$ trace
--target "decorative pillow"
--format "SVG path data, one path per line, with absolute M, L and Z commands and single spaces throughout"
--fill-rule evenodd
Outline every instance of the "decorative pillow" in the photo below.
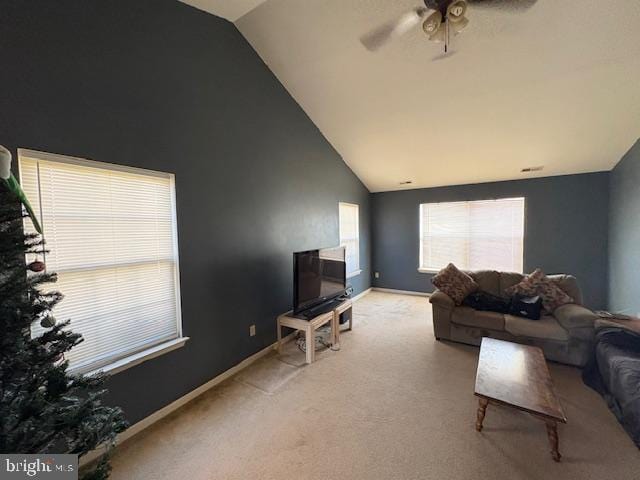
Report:
M 537 286 L 545 276 L 544 272 L 540 269 L 536 269 L 532 273 L 527 275 L 518 283 L 506 289 L 505 293 L 510 296 L 520 295 L 523 296 L 537 296 Z
M 440 290 L 447 295 L 452 298 L 456 305 L 461 305 L 465 297 L 479 288 L 478 284 L 468 275 L 460 270 L 451 263 L 443 269 L 432 279 L 432 283 Z
M 519 283 L 507 289 L 506 293 L 511 296 L 515 295 L 532 296 L 540 295 L 542 298 L 544 309 L 547 313 L 552 313 L 559 307 L 565 304 L 574 303 L 574 299 L 567 294 L 558 286 L 556 282 L 548 278 L 541 269 L 536 269 L 534 272 L 528 275 Z

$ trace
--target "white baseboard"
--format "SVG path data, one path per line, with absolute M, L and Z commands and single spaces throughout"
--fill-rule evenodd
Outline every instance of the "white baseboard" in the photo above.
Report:
M 351 298 L 352 302 L 354 302 L 360 299 L 371 292 L 372 290 L 372 288 L 368 288 L 359 294 L 354 297 Z
M 126 430 L 118 435 L 116 439 L 116 445 L 122 443 L 168 415 L 225 380 L 236 374 L 272 351 L 277 347 L 277 342 L 257 352 L 251 356 L 202 385 L 131 426 Z M 80 458 L 80 467 L 88 464 L 97 459 L 105 453 L 105 447 L 99 447 Z M 297 332 L 294 332 L 282 338 L 284 343 L 292 340 Z
M 417 296 L 430 297 L 432 293 L 422 292 L 412 291 L 400 290 L 384 288 L 376 287 L 372 287 L 372 290 L 375 291 L 390 293 L 409 295 Z

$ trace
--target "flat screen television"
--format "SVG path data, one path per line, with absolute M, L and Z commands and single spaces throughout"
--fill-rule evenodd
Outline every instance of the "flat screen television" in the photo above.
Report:
M 294 314 L 298 314 L 329 301 L 343 294 L 346 288 L 346 263 L 344 246 L 335 248 L 319 249 L 294 253 Z

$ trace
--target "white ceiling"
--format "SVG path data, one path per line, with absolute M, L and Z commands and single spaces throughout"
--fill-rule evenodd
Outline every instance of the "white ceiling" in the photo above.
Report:
M 372 192 L 401 189 L 400 181 L 413 180 L 412 188 L 471 183 L 607 170 L 611 169 L 640 135 L 640 2 L 636 0 L 541 0 L 529 11 L 520 15 L 469 8 L 470 26 L 454 40 L 455 56 L 433 62 L 442 46 L 428 42 L 419 27 L 376 54 L 365 50 L 358 41 L 359 35 L 419 4 L 419 0 L 267 0 L 237 20 L 235 24 L 348 164 Z M 544 171 L 526 175 L 519 172 L 521 168 L 544 165 Z
M 199 9 L 227 19 L 233 22 L 267 0 L 179 0 L 185 3 L 189 4 Z

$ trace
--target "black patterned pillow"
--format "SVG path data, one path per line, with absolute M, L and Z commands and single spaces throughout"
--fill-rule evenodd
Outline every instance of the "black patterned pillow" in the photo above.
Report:
M 468 275 L 460 270 L 451 263 L 443 269 L 432 279 L 432 283 L 440 290 L 451 298 L 452 298 L 456 305 L 461 305 L 464 299 L 479 288 L 478 284 Z

